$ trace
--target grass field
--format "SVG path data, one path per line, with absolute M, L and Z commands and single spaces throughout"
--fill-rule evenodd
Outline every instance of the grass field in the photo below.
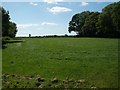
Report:
M 89 88 L 93 87 L 94 88 L 117 88 L 118 86 L 118 39 L 93 38 L 23 38 L 24 42 L 12 43 L 10 43 L 6 44 L 7 48 L 3 49 L 2 52 L 3 58 L 2 62 L 3 78 L 3 88 L 12 87 L 27 87 L 31 88 L 38 87 L 55 87 L 76 88 L 81 88 L 85 87 Z

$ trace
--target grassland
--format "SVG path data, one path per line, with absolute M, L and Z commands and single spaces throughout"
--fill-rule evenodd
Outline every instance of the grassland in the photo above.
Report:
M 26 87 L 30 88 L 39 87 L 55 87 L 76 88 L 81 88 L 85 87 L 89 88 L 93 87 L 104 88 L 114 88 L 118 87 L 118 39 L 93 38 L 23 38 L 24 42 L 12 43 L 10 43 L 6 44 L 7 48 L 3 49 L 2 52 L 3 57 L 2 61 L 3 79 L 3 88 L 12 87 L 20 87 L 18 88 Z M 40 77 L 41 78 L 41 82 L 39 82 Z

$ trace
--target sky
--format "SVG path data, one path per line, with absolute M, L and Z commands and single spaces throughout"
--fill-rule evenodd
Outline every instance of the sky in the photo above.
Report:
M 30 33 L 32 36 L 36 36 L 53 35 L 63 35 L 67 34 L 69 35 L 73 35 L 77 34 L 75 32 L 69 33 L 68 30 L 69 22 L 72 18 L 73 15 L 77 13 L 80 13 L 84 11 L 96 11 L 101 12 L 103 8 L 109 4 L 114 3 L 112 2 L 52 2 L 49 0 L 44 0 L 44 2 L 3 2 L 2 5 L 5 9 L 6 10 L 8 10 L 10 15 L 11 21 L 15 22 L 17 25 L 17 29 L 18 31 L 16 35 L 18 37 L 22 36 L 26 36 L 27 37 Z

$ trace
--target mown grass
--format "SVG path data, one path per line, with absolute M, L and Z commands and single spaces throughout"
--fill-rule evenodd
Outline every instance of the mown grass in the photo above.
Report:
M 23 38 L 24 42 L 14 43 L 8 43 L 6 48 L 2 50 L 3 59 L 2 60 L 2 66 L 3 74 L 17 75 L 22 77 L 27 76 L 32 76 L 36 77 L 38 76 L 46 79 L 46 83 L 50 80 L 56 78 L 60 80 L 67 80 L 71 79 L 75 81 L 80 80 L 85 80 L 87 84 L 80 87 L 91 87 L 93 86 L 103 88 L 114 88 L 118 87 L 118 39 L 114 39 L 96 38 Z M 12 78 L 6 79 L 4 77 L 3 82 L 3 87 L 7 87 L 6 81 L 7 82 L 8 81 L 14 84 L 15 81 L 19 81 L 22 79 L 16 79 Z M 36 79 L 32 81 L 29 81 L 33 84 L 31 85 L 25 86 L 28 87 L 34 87 L 35 82 Z M 22 83 L 17 87 L 25 87 L 23 86 L 27 84 Z M 28 80 L 24 79 L 23 80 L 24 82 L 28 82 Z M 75 85 L 70 87 L 75 88 L 76 84 L 72 84 Z M 45 87 L 49 87 L 46 84 L 43 85 L 46 85 Z M 59 84 L 58 87 L 60 87 Z M 8 84 L 11 85 L 13 84 Z

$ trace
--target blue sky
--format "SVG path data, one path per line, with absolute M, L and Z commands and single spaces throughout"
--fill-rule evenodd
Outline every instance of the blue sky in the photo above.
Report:
M 68 32 L 68 28 L 69 22 L 74 14 L 79 13 L 85 11 L 96 11 L 101 12 L 102 8 L 113 2 L 47 2 L 47 0 L 44 1 L 46 2 L 3 2 L 2 5 L 5 9 L 9 11 L 11 19 L 11 20 L 17 24 L 17 27 L 18 31 L 16 36 L 28 36 L 30 33 L 33 36 L 53 35 L 64 35 L 66 34 L 71 35 L 75 35 L 75 33 L 73 31 L 71 34 Z

